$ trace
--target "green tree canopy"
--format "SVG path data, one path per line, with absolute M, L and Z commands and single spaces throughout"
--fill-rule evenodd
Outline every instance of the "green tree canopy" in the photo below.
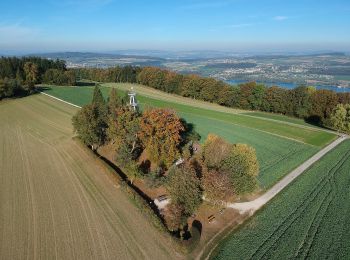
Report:
M 201 203 L 201 194 L 200 181 L 196 174 L 194 167 L 189 163 L 183 163 L 180 167 L 176 167 L 172 168 L 168 175 L 167 180 L 167 189 L 170 195 L 171 201 L 174 204 L 183 206 L 184 215 L 188 216 L 192 215 L 194 211 L 198 208 Z
M 28 89 L 27 89 L 29 93 L 32 93 L 34 91 L 36 82 L 37 82 L 38 78 L 38 67 L 35 63 L 31 62 L 26 62 L 24 65 L 25 79 L 26 79 L 25 81 Z
M 107 133 L 108 138 L 113 144 L 116 150 L 116 158 L 119 163 L 124 166 L 132 160 L 137 158 L 141 150 L 141 142 L 138 134 L 140 130 L 140 116 L 128 107 L 124 106 L 119 108 L 114 112 L 114 116 L 109 117 Z
M 349 134 L 350 134 L 350 104 L 338 104 L 334 110 L 333 111 L 331 117 L 331 126 L 335 129 L 341 132 L 343 132 Z
M 118 94 L 115 88 L 112 88 L 109 95 L 108 102 L 108 107 L 109 113 L 113 116 L 114 116 L 117 109 L 123 106 L 123 100 Z
M 204 162 L 209 169 L 219 169 L 221 166 L 222 161 L 226 158 L 227 158 L 232 148 L 232 144 L 230 144 L 220 137 L 213 134 L 209 134 L 204 144 L 203 149 L 203 154 L 202 152 Z
M 91 146 L 94 151 L 98 146 L 102 145 L 105 139 L 105 121 L 101 119 L 99 109 L 96 105 L 92 104 L 85 106 L 77 112 L 77 114 L 73 116 L 72 121 L 75 132 L 79 135 L 80 139 L 87 145 Z
M 235 194 L 244 194 L 252 192 L 257 188 L 258 184 L 256 178 L 259 172 L 259 166 L 258 161 L 256 155 L 255 149 L 245 144 L 234 144 L 230 152 L 228 157 L 223 160 L 221 165 L 220 170 L 226 173 L 229 177 L 232 183 Z

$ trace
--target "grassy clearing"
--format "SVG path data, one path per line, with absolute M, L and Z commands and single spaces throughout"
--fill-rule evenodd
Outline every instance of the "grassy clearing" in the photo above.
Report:
M 26 98 L 0 101 L 0 259 L 111 259 L 115 258 L 126 259 L 170 259 L 176 257 L 163 235 L 155 229 L 123 192 L 106 172 L 106 168 L 84 148 L 72 139 L 73 133 L 71 118 L 77 109 L 43 95 L 34 95 Z
M 321 160 L 308 170 L 258 213 L 236 232 L 228 237 L 217 249 L 214 259 L 288 259 L 292 258 L 329 259 L 347 259 L 350 254 L 350 220 L 349 216 L 350 208 L 350 194 L 348 190 L 350 183 L 350 140 L 347 140 L 330 152 Z
M 138 94 L 138 100 L 143 108 L 147 106 L 170 107 L 177 110 L 180 116 L 184 118 L 190 123 L 194 124 L 196 130 L 202 137 L 203 141 L 209 133 L 216 133 L 231 142 L 236 143 L 248 143 L 256 149 L 260 167 L 259 181 L 263 189 L 269 188 L 286 174 L 295 168 L 319 150 L 319 147 L 308 145 L 265 132 L 252 127 L 243 126 L 244 122 L 238 121 L 244 119 L 252 119 L 249 117 L 240 117 L 236 120 L 236 114 L 230 114 L 171 102 L 155 99 Z M 90 103 L 92 94 L 92 88 L 82 87 L 77 88 L 67 87 L 53 87 L 45 92 L 75 104 L 82 105 Z M 283 125 L 271 121 L 261 120 L 266 128 L 270 127 L 278 127 Z M 110 90 L 109 86 L 101 89 L 106 97 Z

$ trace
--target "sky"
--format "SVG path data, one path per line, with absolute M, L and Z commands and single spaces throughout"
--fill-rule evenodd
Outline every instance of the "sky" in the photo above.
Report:
M 350 0 L 204 0 L 155 0 L 151 1 L 131 0 L 127 1 L 111 0 L 2 0 L 0 4 L 0 53 L 9 52 L 93 51 L 103 52 L 128 49 L 159 50 L 220 50 L 240 52 L 257 51 L 316 51 L 321 50 L 350 51 Z

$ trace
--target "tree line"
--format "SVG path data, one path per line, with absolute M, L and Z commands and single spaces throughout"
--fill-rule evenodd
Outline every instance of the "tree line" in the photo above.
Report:
M 60 85 L 76 85 L 76 79 L 75 72 L 67 69 L 64 61 L 60 60 L 51 60 L 38 57 L 0 57 L 0 99 L 8 97 L 19 96 L 35 93 L 36 88 L 36 84 L 44 83 Z
M 51 60 L 35 57 L 1 57 L 0 62 L 0 98 L 34 93 L 36 84 L 44 83 L 58 85 L 76 85 L 78 79 L 89 79 L 94 81 L 103 82 L 137 83 L 170 93 L 181 95 L 185 97 L 207 101 L 229 107 L 251 110 L 256 110 L 281 114 L 301 118 L 311 123 L 349 133 L 350 129 L 338 126 L 342 124 L 348 125 L 349 120 L 347 116 L 342 122 L 335 123 L 334 116 L 339 105 L 343 106 L 350 103 L 350 93 L 337 93 L 333 91 L 321 89 L 317 90 L 310 86 L 302 86 L 292 89 L 287 89 L 276 86 L 269 87 L 253 82 L 233 86 L 221 81 L 196 75 L 185 75 L 155 67 L 119 66 L 113 68 L 101 69 L 94 68 L 72 69 L 67 70 L 63 60 Z
M 276 86 L 268 87 L 264 85 L 253 82 L 241 84 L 237 86 L 233 86 L 221 81 L 196 75 L 184 75 L 160 68 L 152 67 L 146 67 L 142 68 L 128 66 L 124 68 L 120 67 L 105 69 L 83 69 L 79 71 L 81 75 L 89 79 L 104 82 L 124 82 L 137 83 L 170 93 L 211 102 L 230 107 L 251 110 L 256 110 L 281 114 L 301 118 L 311 123 L 327 127 L 333 127 L 331 116 L 338 104 L 350 104 L 350 93 L 337 93 L 333 91 L 322 89 L 318 90 L 314 87 L 308 86 L 302 86 L 292 89 L 287 89 Z
M 75 131 L 83 142 L 95 150 L 102 146 L 112 149 L 115 163 L 124 170 L 131 184 L 135 179 L 141 179 L 150 189 L 162 186 L 166 188 L 172 201 L 163 214 L 164 221 L 169 230 L 180 236 L 187 225 L 187 219 L 201 206 L 203 195 L 214 202 L 225 200 L 237 196 L 255 191 L 258 187 L 257 177 L 259 170 L 255 150 L 247 145 L 241 144 L 230 144 L 216 135 L 209 135 L 204 145 L 199 145 L 198 141 L 200 137 L 189 123 L 178 117 L 174 110 L 163 108 L 150 108 L 143 111 L 135 111 L 128 104 L 125 98 L 117 94 L 116 90 L 112 87 L 108 100 L 104 99 L 98 86 L 95 86 L 92 102 L 79 110 L 72 120 Z

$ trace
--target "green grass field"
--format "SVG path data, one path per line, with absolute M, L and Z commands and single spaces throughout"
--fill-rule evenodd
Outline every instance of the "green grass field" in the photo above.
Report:
M 174 108 L 187 122 L 194 124 L 196 130 L 202 137 L 203 142 L 209 133 L 216 133 L 232 143 L 246 143 L 252 146 L 256 149 L 258 158 L 260 165 L 260 171 L 259 180 L 263 188 L 269 188 L 287 173 L 295 168 L 315 153 L 323 146 L 335 138 L 336 136 L 322 131 L 294 126 L 268 120 L 254 118 L 232 113 L 221 112 L 210 109 L 206 109 L 199 107 L 172 102 L 167 100 L 156 99 L 140 94 L 137 97 L 142 108 L 149 106 Z M 52 87 L 44 92 L 78 105 L 83 105 L 89 103 L 91 99 L 93 88 L 89 87 Z M 102 87 L 101 90 L 106 98 L 110 91 L 110 87 Z M 124 94 L 124 91 L 119 89 L 120 94 Z
M 315 128 L 315 126 L 310 124 L 306 122 L 302 119 L 291 117 L 283 115 L 270 113 L 264 112 L 259 112 L 256 111 L 252 112 L 248 112 L 244 113 L 245 115 L 257 117 L 265 119 L 269 119 L 276 120 L 280 121 L 294 124 L 302 126 L 313 127 Z
M 212 259 L 332 259 L 349 259 L 350 251 L 350 195 L 349 191 L 350 179 L 350 140 L 347 140 L 330 152 L 284 190 L 264 208 L 235 232 L 228 236 L 214 252 Z

